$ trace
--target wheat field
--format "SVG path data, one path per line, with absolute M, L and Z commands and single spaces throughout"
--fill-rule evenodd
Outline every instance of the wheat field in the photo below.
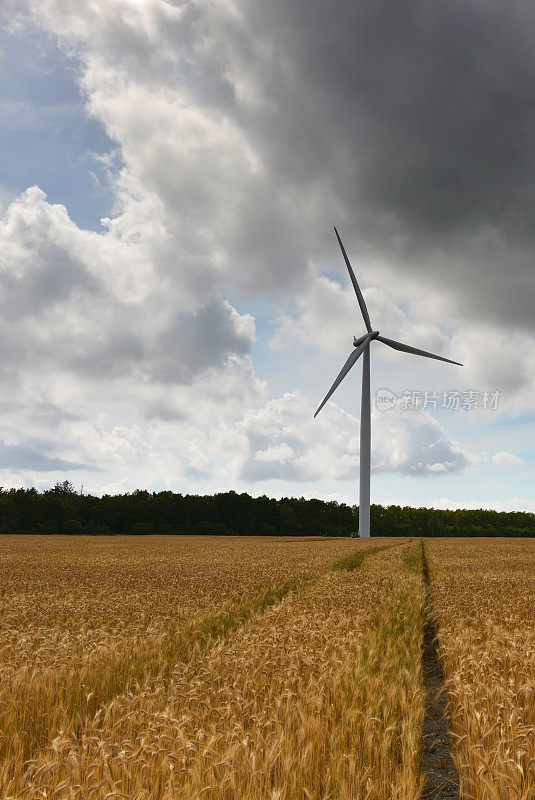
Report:
M 198 537 L 141 537 L 135 541 L 121 537 L 2 537 L 0 554 L 2 618 L 0 624 L 0 751 L 3 772 L 9 774 L 49 740 L 56 729 L 80 728 L 82 721 L 115 696 L 165 669 L 199 638 L 207 638 L 215 627 L 224 628 L 271 600 L 270 591 L 281 595 L 348 552 L 348 540 L 325 540 L 312 552 L 307 541 Z
M 0 643 L 0 798 L 183 800 L 420 800 L 426 781 L 419 762 L 426 700 L 422 669 L 422 642 L 426 614 L 436 621 L 453 729 L 454 758 L 461 780 L 463 799 L 535 798 L 534 653 L 533 544 L 518 540 L 425 540 L 385 539 L 370 540 L 232 537 L 5 537 L 0 538 L 1 596 Z M 429 589 L 423 579 L 422 551 L 430 569 Z
M 462 540 L 428 540 L 426 547 L 429 561 L 434 613 L 438 623 L 438 636 L 447 676 L 447 687 L 456 745 L 454 755 L 461 782 L 462 796 L 468 800 L 534 800 L 535 790 L 535 542 L 527 540 L 493 539 L 466 539 Z

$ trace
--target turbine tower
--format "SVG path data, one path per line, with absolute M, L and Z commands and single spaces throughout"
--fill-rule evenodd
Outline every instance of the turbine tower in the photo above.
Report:
M 371 442 L 370 385 L 370 342 L 376 340 L 396 350 L 430 358 L 461 366 L 461 363 L 413 347 L 382 336 L 378 330 L 372 330 L 369 314 L 362 294 L 339 234 L 335 226 L 334 229 L 355 291 L 367 332 L 359 338 L 354 337 L 353 342 L 354 348 L 333 384 L 314 415 L 315 418 L 359 358 L 363 354 L 362 388 L 360 424 L 360 463 L 359 538 L 370 538 L 370 464 Z

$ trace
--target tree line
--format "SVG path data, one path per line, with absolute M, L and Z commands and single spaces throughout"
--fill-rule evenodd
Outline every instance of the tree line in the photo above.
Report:
M 99 497 L 76 492 L 67 480 L 43 492 L 31 489 L 0 490 L 0 533 L 73 534 L 105 535 L 186 534 L 316 536 L 349 536 L 358 529 L 358 508 L 333 501 L 299 498 L 283 498 L 278 500 L 264 496 L 254 498 L 247 494 L 232 491 L 208 495 L 184 495 L 170 491 L 154 492 L 139 490 L 129 493 Z M 395 506 L 371 505 L 371 536 L 535 536 L 535 514 L 526 512 L 499 512 L 488 510 L 443 510 Z
M 453 510 L 442 510 L 430 508 L 417 508 L 409 507 L 372 505 L 370 511 L 370 524 L 373 536 L 412 536 L 441 537 L 456 536 L 479 537 L 524 537 L 535 536 L 535 514 L 521 511 L 501 512 L 486 509 L 468 510 L 461 509 Z
M 353 511 L 349 506 L 335 502 L 289 498 L 277 500 L 263 496 L 257 498 L 231 491 L 208 496 L 181 494 L 169 491 L 153 492 L 138 490 L 131 493 L 99 497 L 75 492 L 71 484 L 66 481 L 40 494 L 34 489 L 16 489 L 0 492 L 0 533 L 85 534 L 101 535 L 108 534 L 212 534 L 312 536 L 349 536 L 355 527 Z

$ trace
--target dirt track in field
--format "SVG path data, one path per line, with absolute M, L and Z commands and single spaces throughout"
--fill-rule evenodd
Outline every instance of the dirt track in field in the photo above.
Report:
M 446 712 L 446 699 L 444 689 L 444 673 L 437 647 L 437 632 L 429 612 L 429 573 L 424 547 L 422 541 L 422 556 L 423 576 L 426 589 L 424 637 L 422 658 L 424 685 L 426 693 L 426 712 L 423 730 L 421 761 L 421 770 L 425 777 L 425 781 L 422 800 L 460 800 L 459 778 L 451 755 L 453 747 L 451 731 L 451 724 Z

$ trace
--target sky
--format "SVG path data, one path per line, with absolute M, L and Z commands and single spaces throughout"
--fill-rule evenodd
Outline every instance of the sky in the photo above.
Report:
M 357 503 L 360 361 L 315 420 L 314 412 L 365 328 L 332 227 L 336 224 L 361 285 L 374 328 L 389 337 L 464 363 L 463 368 L 394 351 L 372 342 L 372 502 L 430 506 L 535 510 L 535 215 L 535 9 L 531 3 L 488 0 L 360 0 L 294 0 L 113 0 L 3 0 L 0 23 L 0 485 L 46 488 L 63 479 L 98 495 L 144 489 L 202 493 L 234 489 L 255 495 L 315 497 Z

